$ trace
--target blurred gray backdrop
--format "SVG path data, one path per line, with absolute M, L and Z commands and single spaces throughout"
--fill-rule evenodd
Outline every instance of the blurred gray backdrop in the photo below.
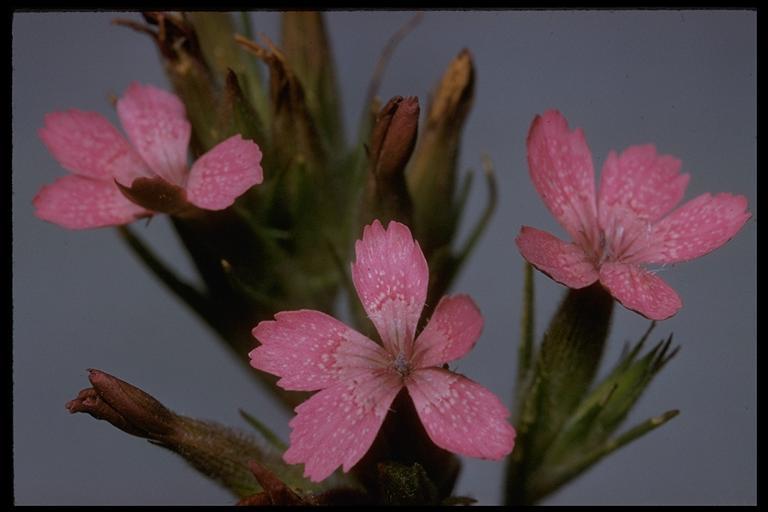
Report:
M 527 174 L 525 137 L 533 115 L 555 106 L 576 126 L 584 128 L 598 171 L 609 150 L 652 141 L 661 152 L 678 156 L 692 176 L 686 200 L 706 191 L 746 194 L 753 217 L 732 242 L 706 257 L 668 269 L 663 275 L 685 301 L 680 314 L 658 325 L 654 339 L 673 332 L 682 349 L 641 400 L 625 427 L 672 408 L 680 408 L 680 417 L 604 461 L 546 502 L 550 504 L 751 504 L 756 502 L 756 15 L 753 11 L 623 11 L 431 11 L 397 49 L 382 84 L 381 96 L 418 95 L 425 113 L 428 95 L 452 57 L 464 47 L 471 49 L 477 69 L 476 98 L 466 129 L 461 155 L 462 169 L 479 168 L 484 151 L 495 161 L 500 187 L 500 204 L 487 233 L 453 289 L 472 294 L 486 318 L 484 336 L 458 369 L 508 400 L 513 389 L 523 262 L 512 240 L 523 223 L 564 236 L 534 191 Z M 234 499 L 172 454 L 83 415 L 69 416 L 63 405 L 88 385 L 86 367 L 103 369 L 140 386 L 180 413 L 247 428 L 236 411 L 241 407 L 257 415 L 285 438 L 288 420 L 206 327 L 145 271 L 109 229 L 72 232 L 34 218 L 31 200 L 40 187 L 66 173 L 47 152 L 36 134 L 45 113 L 70 108 L 98 111 L 117 121 L 106 97 L 123 92 L 132 80 L 168 87 L 153 45 L 147 37 L 109 23 L 117 16 L 141 19 L 137 13 L 16 13 L 13 22 L 13 171 L 14 468 L 16 504 L 228 504 Z M 412 12 L 329 12 L 328 19 L 349 134 L 357 122 L 367 84 L 382 46 Z M 457 492 L 491 505 L 500 501 L 503 463 L 466 459 Z M 193 271 L 163 216 L 136 226 L 186 277 Z M 637 339 L 649 322 L 618 306 L 604 362 L 615 361 L 625 341 Z M 539 335 L 563 294 L 563 287 L 537 273 L 537 326 Z M 252 13 L 255 29 L 278 41 L 278 12 Z M 475 187 L 468 218 L 475 219 L 484 204 L 483 187 Z

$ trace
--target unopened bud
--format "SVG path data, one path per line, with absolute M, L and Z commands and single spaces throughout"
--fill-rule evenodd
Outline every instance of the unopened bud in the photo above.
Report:
M 240 497 L 252 495 L 262 489 L 255 483 L 247 465 L 250 460 L 271 458 L 272 465 L 285 469 L 285 477 L 300 479 L 293 467 L 286 467 L 274 454 L 268 455 L 251 437 L 220 425 L 175 414 L 150 395 L 136 387 L 104 372 L 91 369 L 89 373 L 89 379 L 93 387 L 80 392 L 77 398 L 65 404 L 70 413 L 85 412 L 98 419 L 105 420 L 126 433 L 145 438 L 178 454 L 204 475 L 215 480 Z
M 472 102 L 474 90 L 474 69 L 470 53 L 465 48 L 450 63 L 435 91 L 429 108 L 425 127 L 408 169 L 408 185 L 414 201 L 414 221 L 417 238 L 428 259 L 435 250 L 450 245 L 460 219 L 456 207 L 456 176 L 461 133 Z
M 370 144 L 368 149 L 370 162 L 363 222 L 370 222 L 374 217 L 384 222 L 395 219 L 410 225 L 412 218 L 412 204 L 405 180 L 405 167 L 412 153 L 417 138 L 419 111 L 418 99 L 414 97 L 403 98 L 398 95 L 387 102 L 378 113 L 371 133 Z
M 171 434 L 178 423 L 178 416 L 170 411 L 154 398 L 138 388 L 99 370 L 89 369 L 89 379 L 93 387 L 81 391 L 75 399 L 67 403 L 66 407 L 70 413 L 85 412 L 98 419 L 106 420 L 116 427 L 132 435 L 158 440 Z
M 413 151 L 417 135 L 420 108 L 416 97 L 408 97 L 404 98 L 397 96 L 388 101 L 386 105 L 379 111 L 371 136 L 370 155 L 373 164 L 372 169 L 377 178 L 384 180 L 403 174 L 405 166 Z

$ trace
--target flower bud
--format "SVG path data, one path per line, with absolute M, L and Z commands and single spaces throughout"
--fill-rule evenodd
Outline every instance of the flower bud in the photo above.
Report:
M 419 112 L 418 98 L 395 96 L 378 113 L 371 137 L 370 151 L 373 171 L 377 178 L 384 179 L 403 175 L 404 168 L 413 151 L 417 135 Z
M 178 416 L 170 411 L 154 398 L 136 387 L 99 370 L 89 369 L 89 379 L 93 387 L 81 391 L 75 399 L 67 403 L 66 407 L 70 413 L 85 412 L 98 419 L 106 420 L 116 427 L 132 435 L 154 439 L 158 439 L 170 434 L 178 424 Z
M 272 470 L 279 471 L 281 476 L 293 482 L 307 483 L 306 489 L 312 485 L 302 479 L 296 466 L 287 466 L 274 454 L 268 454 L 249 436 L 217 424 L 177 415 L 168 409 L 153 397 L 136 387 L 101 371 L 90 369 L 89 379 L 93 387 L 80 392 L 77 398 L 65 404 L 70 413 L 85 412 L 96 418 L 105 420 L 126 433 L 145 438 L 178 454 L 200 472 L 217 481 L 239 497 L 249 496 L 261 490 L 248 468 L 248 461 L 259 460 L 269 464 Z
M 417 98 L 396 96 L 389 100 L 377 114 L 371 134 L 369 149 L 369 175 L 366 191 L 365 222 L 377 218 L 383 222 L 395 220 L 408 224 L 412 223 L 412 202 L 406 185 L 404 170 L 415 144 L 418 130 L 419 107 Z
M 417 237 L 428 260 L 435 250 L 450 245 L 460 219 L 456 204 L 456 175 L 461 133 L 473 100 L 474 88 L 474 69 L 470 53 L 465 48 L 452 60 L 435 91 L 429 106 L 426 124 L 408 169 L 408 185 L 414 201 L 414 225 Z

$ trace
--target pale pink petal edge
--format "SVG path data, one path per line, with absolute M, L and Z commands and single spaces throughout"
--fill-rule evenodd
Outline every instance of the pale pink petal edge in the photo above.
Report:
M 444 296 L 439 302 L 431 318 L 415 342 L 415 354 L 414 363 L 416 367 L 420 368 L 439 365 L 461 358 L 469 352 L 478 340 L 483 329 L 484 319 L 479 309 L 470 296 L 463 295 Z
M 237 198 L 253 186 L 263 182 L 263 173 L 261 165 L 262 153 L 258 145 L 249 140 L 245 140 L 238 134 L 227 139 L 217 145 L 198 159 L 191 168 L 186 187 L 188 200 L 193 204 L 203 209 L 210 210 L 222 210 L 232 205 Z
M 406 384 L 420 419 L 429 437 L 437 446 L 458 454 L 492 460 L 498 460 L 509 454 L 514 448 L 516 432 L 507 420 L 510 413 L 497 396 L 482 386 L 461 375 L 445 370 L 433 368 L 416 370 Z
M 523 225 L 515 241 L 524 259 L 557 282 L 574 289 L 583 288 L 593 283 L 599 279 L 599 275 L 593 264 L 581 248 L 571 243 L 567 243 L 544 231 Z

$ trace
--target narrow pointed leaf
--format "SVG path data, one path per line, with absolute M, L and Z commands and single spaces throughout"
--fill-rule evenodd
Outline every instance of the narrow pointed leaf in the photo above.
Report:
M 122 226 L 117 228 L 120 237 L 140 260 L 162 283 L 205 321 L 209 324 L 212 329 L 222 335 L 223 333 L 208 298 L 201 292 L 181 279 L 161 261 L 147 245 L 127 226 Z
M 533 483 L 530 490 L 531 504 L 536 502 L 587 470 L 606 456 L 664 424 L 679 414 L 679 410 L 671 410 L 659 416 L 646 420 L 618 437 L 607 442 L 557 472 L 549 473 L 547 477 Z
M 304 89 L 309 110 L 319 128 L 319 132 L 330 154 L 339 151 L 343 146 L 343 128 L 340 115 L 339 96 L 331 50 L 322 13 L 307 11 L 290 11 L 282 13 L 282 46 L 289 66 L 294 70 Z
M 255 417 L 240 408 L 239 413 L 244 420 L 258 432 L 274 447 L 281 452 L 287 450 L 287 445 L 272 431 Z

